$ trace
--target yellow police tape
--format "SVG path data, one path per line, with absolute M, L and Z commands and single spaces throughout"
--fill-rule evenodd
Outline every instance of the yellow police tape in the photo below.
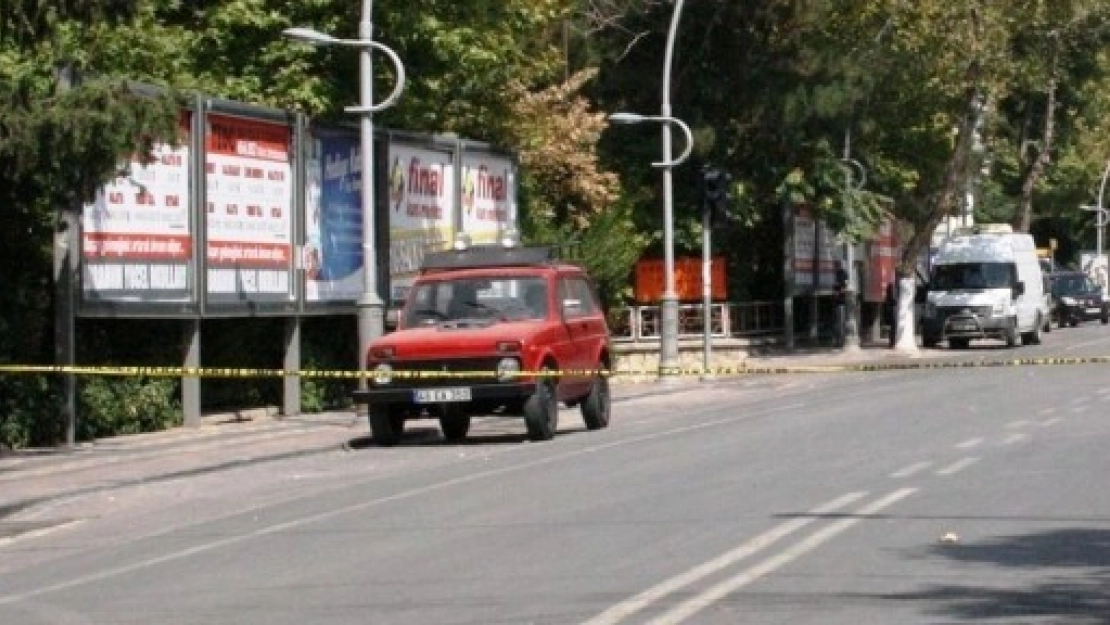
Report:
M 491 370 L 459 371 L 422 370 L 416 371 L 391 371 L 390 377 L 398 379 L 439 379 L 517 377 L 525 378 L 602 375 L 608 377 L 689 377 L 696 376 L 733 377 L 757 374 L 829 373 L 1025 366 L 1110 364 L 1110 356 L 1097 357 L 1053 358 L 1028 358 L 957 361 L 908 361 L 877 363 L 854 363 L 822 365 L 762 366 L 745 365 L 703 368 L 681 367 L 645 370 L 549 370 L 516 372 L 509 375 Z M 372 378 L 377 376 L 375 371 L 325 370 L 286 371 L 282 369 L 238 368 L 127 366 L 0 365 L 0 374 L 54 374 L 88 376 L 231 378 L 278 378 L 291 377 L 345 379 Z

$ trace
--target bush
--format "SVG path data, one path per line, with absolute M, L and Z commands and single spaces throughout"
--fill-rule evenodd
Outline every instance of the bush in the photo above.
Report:
M 77 436 L 81 441 L 124 434 L 158 431 L 181 425 L 183 421 L 183 415 L 179 400 L 178 380 L 169 378 L 117 377 L 94 377 L 86 379 L 80 387 L 78 413 Z
M 59 400 L 58 386 L 47 377 L 34 375 L 22 376 L 0 376 L 0 444 L 15 449 L 32 446 L 53 445 L 60 439 Z

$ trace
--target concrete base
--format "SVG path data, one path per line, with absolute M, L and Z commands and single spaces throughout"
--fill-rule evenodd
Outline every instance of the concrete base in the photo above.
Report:
M 614 366 L 616 370 L 627 374 L 622 377 L 638 380 L 654 380 L 658 378 L 659 355 L 660 346 L 656 343 L 614 343 L 613 348 L 615 359 Z M 741 339 L 718 339 L 713 341 L 710 356 L 710 368 L 739 367 L 750 357 L 781 348 L 781 337 L 773 337 Z M 698 339 L 692 340 L 680 340 L 678 347 L 678 367 L 683 370 L 684 377 L 693 372 L 700 376 L 704 358 L 702 341 Z

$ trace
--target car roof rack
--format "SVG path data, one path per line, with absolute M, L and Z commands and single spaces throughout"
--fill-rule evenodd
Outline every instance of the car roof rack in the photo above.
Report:
M 507 247 L 491 245 L 489 246 L 475 246 L 460 250 L 454 249 L 426 253 L 421 271 L 481 268 L 511 266 L 537 266 L 554 264 L 558 260 L 553 247 Z

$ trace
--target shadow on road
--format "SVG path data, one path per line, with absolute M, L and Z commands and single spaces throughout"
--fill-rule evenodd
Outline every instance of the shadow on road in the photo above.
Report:
M 1048 532 L 1006 537 L 978 543 L 937 545 L 930 548 L 922 557 L 947 559 L 969 564 L 991 565 L 1010 570 L 998 577 L 998 583 L 989 587 L 960 585 L 933 586 L 916 593 L 885 596 L 885 599 L 921 603 L 927 611 L 941 618 L 1015 623 L 1034 617 L 1038 622 L 1081 623 L 1087 625 L 1110 625 L 1110 530 L 1065 529 Z M 1022 587 L 1022 580 L 1035 576 L 1036 580 Z

